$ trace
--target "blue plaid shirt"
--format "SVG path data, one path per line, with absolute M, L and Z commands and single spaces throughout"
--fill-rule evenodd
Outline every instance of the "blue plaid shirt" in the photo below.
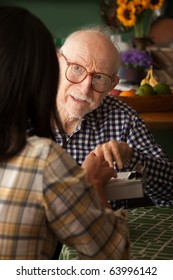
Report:
M 146 184 L 146 194 L 150 197 L 156 205 L 168 207 L 173 207 L 173 163 L 168 158 L 163 150 L 155 141 L 152 135 L 148 130 L 144 122 L 134 110 L 121 101 L 115 98 L 116 97 L 107 96 L 98 108 L 84 117 L 80 126 L 79 125 L 71 135 L 66 135 L 66 150 L 78 164 L 82 163 L 88 153 L 94 149 L 99 144 L 105 143 L 112 139 L 122 142 L 126 142 L 133 150 L 134 154 L 129 166 L 125 167 L 123 171 L 127 171 L 132 170 L 134 166 L 138 163 L 143 166 L 145 166 Z M 122 206 L 127 207 L 127 201 L 119 201 L 112 203 L 113 209 Z M 58 131 L 54 130 L 55 136 L 57 142 L 62 146 L 62 139 Z

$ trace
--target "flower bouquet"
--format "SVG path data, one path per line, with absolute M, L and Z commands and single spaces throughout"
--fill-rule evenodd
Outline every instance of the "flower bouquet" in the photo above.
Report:
M 134 33 L 135 37 L 141 38 L 148 37 L 148 33 L 153 19 L 154 13 L 155 11 L 159 9 L 163 6 L 164 0 L 117 0 L 117 5 L 116 14 L 117 18 L 121 24 L 125 27 L 133 27 L 134 29 Z
M 104 1 L 101 7 L 101 15 L 103 19 L 110 28 L 116 35 L 117 33 L 121 34 L 130 32 L 128 36 L 132 34 L 133 39 L 132 41 L 134 46 L 139 49 L 144 49 L 148 46 L 152 44 L 151 40 L 148 36 L 151 24 L 157 17 L 163 15 L 166 3 L 165 0 L 104 0 Z M 122 37 L 125 38 L 126 35 Z
M 120 53 L 121 65 L 127 68 L 132 68 L 137 69 L 142 68 L 146 70 L 149 69 L 153 62 L 151 55 L 146 51 L 145 50 L 131 49 Z
M 141 80 L 145 77 L 147 71 L 153 63 L 153 60 L 151 56 L 147 51 L 143 50 L 133 49 L 131 49 L 120 53 L 121 64 L 119 72 L 120 79 L 123 79 L 127 81 L 128 82 L 139 84 Z

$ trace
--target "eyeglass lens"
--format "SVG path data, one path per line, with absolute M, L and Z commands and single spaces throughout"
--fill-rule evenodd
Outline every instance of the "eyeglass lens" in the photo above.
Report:
M 79 83 L 83 81 L 87 76 L 87 75 L 91 75 L 92 77 L 92 86 L 95 91 L 102 93 L 107 91 L 110 87 L 112 83 L 112 78 L 109 76 L 105 74 L 99 73 L 88 73 L 85 67 L 81 66 L 81 65 L 69 62 L 62 52 L 61 54 L 64 58 L 66 60 L 68 67 L 67 65 L 66 76 L 67 80 L 68 80 L 73 83 Z
M 110 87 L 112 83 L 112 81 L 111 77 L 107 76 L 106 74 L 98 73 L 88 73 L 85 67 L 82 66 L 77 64 L 72 64 L 68 63 L 68 66 L 66 72 L 66 78 L 71 82 L 75 83 L 79 83 L 83 81 L 89 74 L 92 75 L 92 86 L 95 91 L 102 93 L 108 90 Z

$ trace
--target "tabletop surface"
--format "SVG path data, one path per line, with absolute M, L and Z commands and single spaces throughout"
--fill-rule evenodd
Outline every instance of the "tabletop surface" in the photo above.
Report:
M 128 210 L 129 216 L 128 220 L 129 220 L 130 233 L 131 245 L 131 259 L 146 260 L 152 259 L 159 260 L 167 260 L 173 259 L 173 209 L 162 208 L 150 207 L 144 207 L 146 208 L 139 207 L 141 208 L 130 209 Z
M 173 260 L 173 209 L 152 207 L 139 207 L 132 209 L 128 209 L 128 220 L 130 232 L 131 248 L 131 260 Z M 76 259 L 77 255 L 76 251 L 64 245 L 62 251 L 60 255 L 60 259 L 67 260 L 72 259 Z

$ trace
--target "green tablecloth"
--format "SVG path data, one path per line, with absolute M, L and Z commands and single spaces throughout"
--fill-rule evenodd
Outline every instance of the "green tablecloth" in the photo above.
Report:
M 128 209 L 129 216 L 128 220 L 130 230 L 131 248 L 131 259 L 146 260 L 152 259 L 159 260 L 166 260 L 173 259 L 173 209 L 162 208 L 150 207 L 140 207 L 133 209 Z M 60 259 L 66 260 L 73 259 L 77 259 L 77 255 L 76 251 L 64 245 L 60 255 Z

